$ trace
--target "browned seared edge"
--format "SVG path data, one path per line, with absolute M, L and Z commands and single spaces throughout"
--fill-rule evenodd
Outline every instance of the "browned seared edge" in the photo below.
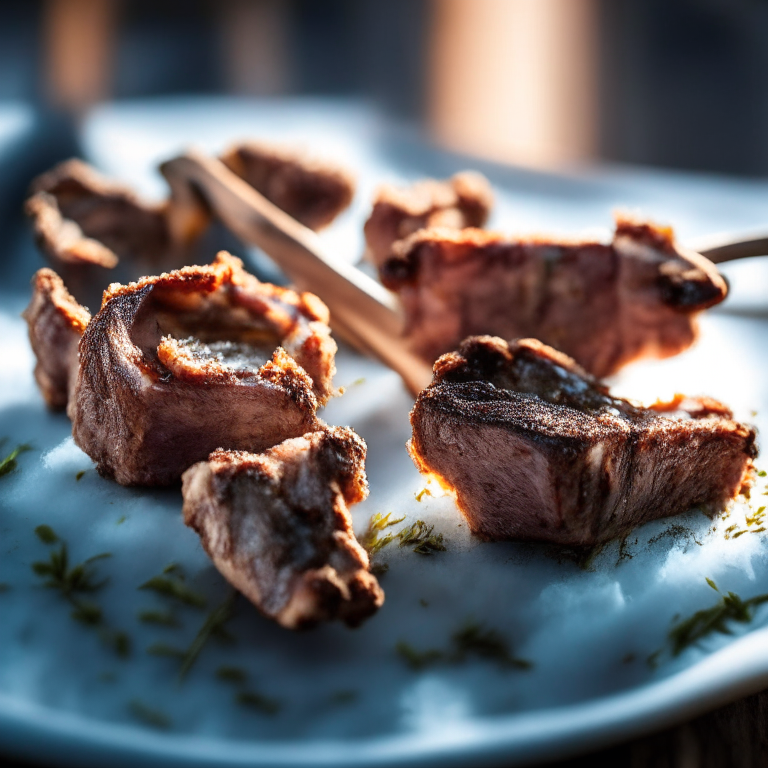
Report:
M 440 227 L 459 229 L 484 226 L 493 204 L 493 193 L 488 181 L 480 172 L 464 171 L 442 181 L 431 179 L 421 180 L 406 188 L 400 188 L 390 185 L 382 185 L 376 192 L 371 213 L 364 227 L 368 257 L 378 268 L 391 254 L 393 244 L 423 228 Z
M 309 228 L 317 231 L 327 226 L 344 210 L 351 204 L 355 190 L 355 180 L 353 174 L 338 165 L 318 159 L 298 150 L 270 143 L 251 141 L 232 146 L 222 155 L 221 160 L 231 171 L 243 179 L 272 203 Z
M 368 555 L 355 539 L 348 506 L 363 500 L 369 492 L 364 468 L 366 445 L 350 428 L 324 428 L 284 442 L 259 454 L 236 451 L 214 451 L 207 460 L 190 467 L 183 475 L 184 521 L 200 535 L 203 545 L 220 572 L 262 612 L 288 629 L 299 629 L 338 619 L 355 627 L 382 606 L 385 595 L 369 570 Z
M 616 397 L 571 359 L 536 340 L 505 341 L 487 336 L 467 338 L 457 352 L 446 354 L 435 363 L 433 383 L 421 393 L 411 414 L 413 436 L 408 449 L 421 472 L 432 473 L 455 492 L 459 507 L 474 532 L 486 538 L 547 541 L 567 545 L 588 546 L 615 538 L 650 520 L 676 515 L 696 507 L 718 512 L 752 480 L 756 449 L 754 428 L 735 421 L 728 407 L 708 398 L 682 397 L 646 409 Z
M 415 351 L 429 361 L 457 347 L 465 336 L 488 333 L 505 338 L 536 337 L 567 354 L 596 376 L 603 377 L 640 358 L 665 358 L 688 348 L 697 336 L 697 313 L 722 301 L 727 292 L 727 283 L 708 260 L 677 245 L 671 229 L 618 216 L 613 240 L 609 245 L 596 241 L 558 241 L 545 237 L 513 238 L 476 229 L 455 230 L 442 228 L 422 230 L 393 246 L 393 255 L 382 264 L 380 272 L 384 285 L 398 292 L 406 312 L 407 331 Z
M 67 292 L 59 276 L 45 268 L 35 275 L 33 299 L 25 313 L 37 361 L 36 376 L 48 404 L 57 409 L 68 405 L 75 441 L 96 463 L 100 472 L 124 484 L 156 485 L 177 482 L 183 471 L 218 447 L 258 451 L 317 428 L 316 408 L 334 394 L 335 344 L 329 333 L 327 307 L 315 296 L 261 283 L 243 270 L 241 261 L 222 251 L 210 266 L 189 267 L 127 285 L 114 284 L 105 292 L 102 308 L 93 319 Z

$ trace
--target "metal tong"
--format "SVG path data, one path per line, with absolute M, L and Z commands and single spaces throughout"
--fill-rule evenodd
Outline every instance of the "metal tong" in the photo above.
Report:
M 275 261 L 298 288 L 316 293 L 329 307 L 333 331 L 361 352 L 371 354 L 400 375 L 410 392 L 415 395 L 430 383 L 432 373 L 430 365 L 411 351 L 404 335 L 404 318 L 396 297 L 377 282 L 353 266 L 328 256 L 319 237 L 312 231 L 275 206 L 218 160 L 193 150 L 163 163 L 160 169 L 171 187 L 175 213 L 180 218 L 198 216 L 201 205 L 209 210 L 243 241 L 257 246 Z M 768 233 L 757 233 L 743 237 L 713 237 L 701 242 L 697 251 L 714 263 L 768 254 Z

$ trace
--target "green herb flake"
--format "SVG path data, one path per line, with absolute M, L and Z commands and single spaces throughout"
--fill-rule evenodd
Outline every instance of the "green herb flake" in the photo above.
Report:
M 453 634 L 451 639 L 454 649 L 454 658 L 458 661 L 463 661 L 466 656 L 473 655 L 483 659 L 497 662 L 500 666 L 524 670 L 530 669 L 532 665 L 529 661 L 512 656 L 509 651 L 507 641 L 499 632 L 493 629 L 488 629 L 479 624 L 472 622 L 467 622 L 463 627 Z
M 719 593 L 719 590 L 715 582 L 711 579 L 707 577 L 705 577 L 705 579 L 708 585 L 715 591 Z
M 270 698 L 258 693 L 250 691 L 240 691 L 235 696 L 235 702 L 239 705 L 256 710 L 263 714 L 273 716 L 277 714 L 280 710 L 282 705 L 278 700 Z
M 121 525 L 127 520 L 127 516 L 123 515 L 116 521 L 116 525 Z
M 757 476 L 760 477 L 765 477 L 768 475 L 768 471 L 767 473 L 766 470 L 760 470 L 757 472 Z
M 11 586 L 11 585 L 5 582 L 0 582 L 0 594 L 6 593 L 10 591 L 12 587 Z
M 46 525 L 39 525 L 34 530 L 35 533 L 40 540 L 45 544 L 49 545 L 58 542 L 59 538 L 50 526 Z
M 414 524 L 397 534 L 400 547 L 412 546 L 413 552 L 424 555 L 430 555 L 437 551 L 446 551 L 442 534 L 434 534 L 434 525 L 427 525 L 423 520 L 417 520 Z
M 187 652 L 183 649 L 164 643 L 158 642 L 149 646 L 146 650 L 147 654 L 159 657 L 165 657 L 182 659 L 186 658 Z
M 76 482 L 78 482 L 82 479 L 86 472 L 86 470 L 81 470 L 75 475 Z
M 105 627 L 101 632 L 101 638 L 103 643 L 112 649 L 117 656 L 121 658 L 128 658 L 131 653 L 131 642 L 129 636 L 124 631 L 116 631 Z
M 162 595 L 179 601 L 187 605 L 199 608 L 205 608 L 207 601 L 203 596 L 193 591 L 188 587 L 178 578 L 172 578 L 168 576 L 155 576 L 150 579 L 141 585 L 138 589 L 145 590 L 150 590 Z
M 20 444 L 4 458 L 0 462 L 0 477 L 7 475 L 14 471 L 17 466 L 17 458 L 22 454 L 32 449 L 29 444 Z
M 219 666 L 216 671 L 216 677 L 223 681 L 237 684 L 246 682 L 248 676 L 246 671 L 241 668 L 232 666 Z
M 380 577 L 386 574 L 389 570 L 389 565 L 386 563 L 375 563 L 370 566 L 370 571 L 375 577 Z
M 139 700 L 132 700 L 128 705 L 130 713 L 138 720 L 147 725 L 159 729 L 166 730 L 171 727 L 172 722 L 168 715 L 157 709 L 151 708 Z
M 396 539 L 395 534 L 389 533 L 382 536 L 378 536 L 382 531 L 399 523 L 405 520 L 405 516 L 395 519 L 391 518 L 392 512 L 385 515 L 376 512 L 370 519 L 367 531 L 363 536 L 361 543 L 371 556 Z
M 420 671 L 445 660 L 445 654 L 438 649 L 429 649 L 422 651 L 417 650 L 407 642 L 402 641 L 397 643 L 395 650 L 397 654 L 401 657 L 408 667 L 415 671 Z
M 70 616 L 75 620 L 81 623 L 92 626 L 96 626 L 102 623 L 103 617 L 101 608 L 96 604 L 88 602 L 78 602 L 75 607 Z
M 748 532 L 747 530 L 740 530 L 733 534 L 732 539 L 736 539 L 740 537 L 742 535 Z
M 696 644 L 701 640 L 713 633 L 732 634 L 727 622 L 733 621 L 741 623 L 747 623 L 752 620 L 754 608 L 768 601 L 768 594 L 759 595 L 744 601 L 732 591 L 721 595 L 720 601 L 712 607 L 698 611 L 688 618 L 674 626 L 669 634 L 673 656 L 677 656 L 685 649 Z
M 210 637 L 220 631 L 233 614 L 236 592 L 233 591 L 222 604 L 212 611 L 207 618 L 185 654 L 179 673 L 179 681 L 183 680 L 189 672 Z
M 138 619 L 143 623 L 171 627 L 179 627 L 179 622 L 175 615 L 170 611 L 148 610 L 144 610 L 138 613 Z

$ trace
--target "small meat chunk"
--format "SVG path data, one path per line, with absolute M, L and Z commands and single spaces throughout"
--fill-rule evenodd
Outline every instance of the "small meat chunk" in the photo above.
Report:
M 534 339 L 508 342 L 492 337 L 471 337 L 455 352 L 443 356 L 435 363 L 433 383 L 421 393 L 411 414 L 413 436 L 408 448 L 420 471 L 433 474 L 456 494 L 458 506 L 474 532 L 485 538 L 546 541 L 564 545 L 589 546 L 613 539 L 650 520 L 677 515 L 697 506 L 717 512 L 751 482 L 756 451 L 754 428 L 735 422 L 729 408 L 709 398 L 679 398 L 646 409 L 616 397 L 571 359 Z
M 397 241 L 403 239 L 424 228 L 441 227 L 453 229 L 478 228 L 485 226 L 493 204 L 493 193 L 488 181 L 480 172 L 464 171 L 442 181 L 431 179 L 421 180 L 406 188 L 400 188 L 390 185 L 382 185 L 376 192 L 371 213 L 364 227 L 368 257 L 378 268 L 392 253 L 392 246 Z
M 368 490 L 364 466 L 366 445 L 350 428 L 327 428 L 288 440 L 260 454 L 232 451 L 214 451 L 207 460 L 194 465 L 183 474 L 184 522 L 199 534 L 205 549 L 225 578 L 270 618 L 289 629 L 299 629 L 338 619 L 355 627 L 381 607 L 385 595 L 369 570 L 368 555 L 355 539 L 348 507 L 366 498 Z
M 636 359 L 670 357 L 689 347 L 697 337 L 697 313 L 724 300 L 728 286 L 713 264 L 698 254 L 684 250 L 675 243 L 672 230 L 618 216 L 613 240 L 609 245 L 594 241 L 557 241 L 539 237 L 517 239 L 475 229 L 455 230 L 439 229 L 423 230 L 394 246 L 394 255 L 380 267 L 383 284 L 398 293 L 405 308 L 408 334 L 415 352 L 430 362 L 454 348 L 468 335 L 491 334 L 506 338 L 535 337 L 569 355 L 596 377 L 606 377 Z
M 65 410 L 76 379 L 78 367 L 78 344 L 85 329 L 91 318 L 89 312 L 75 301 L 58 275 L 50 269 L 44 267 L 36 273 L 32 281 L 33 291 L 31 302 L 22 315 L 28 324 L 30 342 L 36 357 L 35 378 L 48 407 L 54 410 Z
M 254 141 L 233 146 L 222 155 L 221 160 L 231 171 L 244 180 L 268 200 L 298 221 L 313 230 L 319 230 L 327 226 L 344 210 L 351 204 L 355 190 L 354 176 L 343 168 L 327 162 L 318 160 L 298 151 L 285 147 Z
M 222 251 L 211 266 L 186 268 L 127 285 L 113 284 L 105 293 L 101 309 L 88 325 L 79 346 L 80 365 L 70 408 L 75 442 L 97 463 L 98 471 L 124 485 L 162 485 L 177 482 L 183 471 L 218 448 L 260 451 L 317 428 L 316 408 L 332 395 L 336 345 L 329 334 L 327 308 L 317 297 L 262 283 L 243 270 L 241 261 Z

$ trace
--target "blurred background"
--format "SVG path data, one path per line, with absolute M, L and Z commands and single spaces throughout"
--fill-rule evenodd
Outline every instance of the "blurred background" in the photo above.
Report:
M 68 120 L 98 101 L 180 94 L 325 95 L 365 97 L 392 119 L 418 126 L 433 143 L 494 160 L 550 169 L 604 162 L 641 164 L 747 175 L 768 173 L 768 0 L 0 0 L 0 101 L 33 104 L 51 120 L 59 120 L 59 137 Z

